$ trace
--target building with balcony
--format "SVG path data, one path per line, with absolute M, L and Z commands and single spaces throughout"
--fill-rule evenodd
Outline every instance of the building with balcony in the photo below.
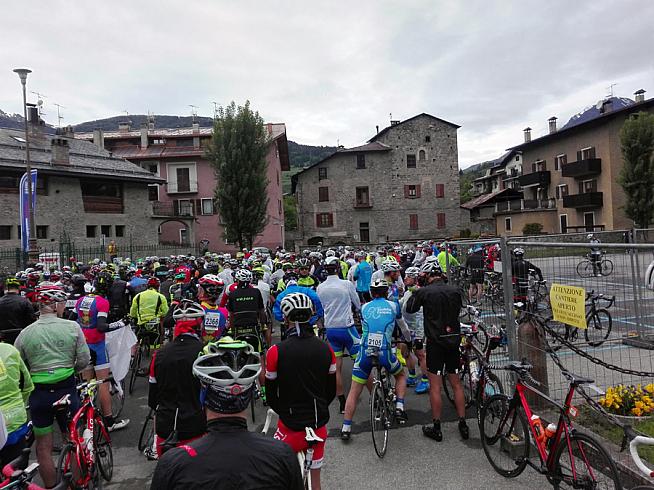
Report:
M 544 233 L 561 233 L 628 229 L 634 224 L 624 213 L 625 194 L 617 179 L 623 166 L 619 133 L 625 121 L 640 111 L 654 112 L 654 99 L 645 99 L 643 89 L 635 92 L 635 100 L 614 97 L 601 101 L 597 105 L 574 117 L 558 130 L 555 116 L 548 120 L 549 133 L 533 140 L 531 136 L 531 127 L 524 130 L 524 142 L 510 149 L 522 153 L 523 169 L 519 181 L 523 195 L 522 200 L 509 203 L 508 208 L 500 204 L 496 217 L 497 234 L 508 235 L 520 235 L 526 223 L 542 223 Z
M 120 124 L 117 131 L 100 131 L 76 134 L 77 138 L 94 141 L 96 145 L 111 151 L 113 155 L 129 160 L 159 178 L 161 182 L 152 184 L 146 189 L 152 220 L 157 223 L 160 243 L 195 244 L 204 239 L 209 240 L 210 250 L 232 250 L 235 245 L 226 243 L 223 236 L 224 228 L 214 201 L 215 189 L 218 184 L 214 169 L 204 155 L 212 137 L 213 127 L 202 127 L 196 122 L 191 128 L 157 128 L 152 117 L 149 123 L 137 130 L 132 130 L 128 122 Z M 269 140 L 266 157 L 268 182 L 268 223 L 262 234 L 255 239 L 255 246 L 275 247 L 284 244 L 284 221 L 282 195 L 281 171 L 290 169 L 285 125 L 268 123 L 265 127 Z
M 99 246 L 111 239 L 116 241 L 119 251 L 132 240 L 142 244 L 157 244 L 157 224 L 152 220 L 148 197 L 148 186 L 163 183 L 161 179 L 140 167 L 89 142 L 75 139 L 70 128 L 64 128 L 55 135 L 43 133 L 42 123 L 33 111 L 30 115 L 35 123 L 30 123 L 30 159 L 32 168 L 38 170 L 35 215 L 38 247 L 50 250 L 62 242 L 73 243 L 77 246 Z M 19 181 L 25 170 L 25 136 L 23 131 L 0 129 L 0 247 L 19 247 L 21 234 L 19 210 Z
M 392 121 L 390 126 L 380 131 L 364 145 L 352 148 L 341 148 L 330 156 L 293 176 L 293 189 L 298 205 L 298 245 L 369 243 L 380 243 L 451 236 L 468 227 L 468 211 L 459 207 L 459 178 L 457 140 L 457 125 L 424 113 L 403 121 Z
M 494 160 L 482 163 L 481 166 L 486 168 L 484 175 L 473 180 L 473 187 L 472 192 L 475 197 L 484 194 L 494 193 L 501 190 L 508 188 L 519 190 L 518 178 L 520 177 L 522 169 L 522 158 L 520 153 L 510 150 L 500 157 Z

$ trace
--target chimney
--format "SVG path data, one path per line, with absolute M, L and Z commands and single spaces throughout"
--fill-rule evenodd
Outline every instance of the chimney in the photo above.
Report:
M 556 132 L 557 130 L 557 117 L 554 116 L 548 119 L 549 127 L 549 134 L 552 134 Z
M 28 129 L 31 141 L 37 144 L 43 145 L 48 143 L 44 133 L 43 128 L 44 122 L 40 119 L 38 109 L 35 104 L 27 104 L 28 125 Z
M 637 103 L 641 103 L 645 101 L 645 90 L 643 89 L 639 89 L 634 93 L 635 97 L 635 102 Z
M 193 122 L 192 124 L 192 128 L 193 134 L 195 134 L 199 133 L 199 122 Z
M 376 125 L 376 134 L 380 133 L 379 132 L 379 125 Z
M 605 100 L 602 103 L 600 110 L 600 114 L 604 114 L 610 112 L 612 109 L 612 100 L 613 99 L 609 98 Z
M 401 121 L 397 120 L 391 120 L 391 126 L 394 126 L 400 124 Z
M 69 150 L 69 141 L 65 138 L 58 138 L 56 137 L 51 140 L 51 165 L 70 165 Z
M 131 127 L 131 121 L 128 120 L 126 121 L 119 122 L 118 128 L 120 132 L 126 132 L 130 131 Z
M 105 149 L 104 142 L 104 134 L 102 129 L 94 129 L 93 134 L 93 142 L 99 149 L 103 150 Z
M 523 130 L 524 132 L 524 142 L 527 143 L 531 142 L 531 129 L 532 128 L 528 127 Z
M 155 128 L 155 119 L 154 115 L 149 115 L 148 118 L 148 129 L 150 130 L 154 130 Z
M 63 126 L 61 133 L 63 137 L 74 139 L 74 129 L 72 125 L 68 125 L 64 127 Z
M 148 146 L 148 125 L 147 123 L 143 123 L 140 129 L 141 149 L 146 149 Z

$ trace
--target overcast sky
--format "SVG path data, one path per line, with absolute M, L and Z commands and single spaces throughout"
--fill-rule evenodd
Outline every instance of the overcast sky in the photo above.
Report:
M 12 67 L 31 67 L 29 90 L 45 93 L 45 120 L 56 125 L 56 103 L 63 105 L 64 123 L 73 124 L 127 112 L 189 115 L 191 103 L 199 107 L 198 114 L 212 116 L 213 100 L 221 104 L 249 100 L 268 122 L 286 122 L 289 139 L 305 144 L 355 146 L 373 136 L 376 126 L 387 127 L 390 113 L 397 120 L 425 112 L 459 124 L 459 162 L 461 167 L 499 156 L 505 148 L 522 141 L 522 128 L 530 125 L 535 136 L 545 133 L 549 116 L 558 115 L 560 126 L 575 113 L 606 95 L 610 84 L 616 83 L 613 94 L 633 98 L 633 92 L 641 87 L 654 97 L 654 0 L 379 1 L 112 1 L 18 1 L 3 9 L 0 85 L 0 108 L 7 112 L 21 112 L 20 85 Z

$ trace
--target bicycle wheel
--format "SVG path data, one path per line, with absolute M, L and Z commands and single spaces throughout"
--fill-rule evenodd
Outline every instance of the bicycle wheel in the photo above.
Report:
M 150 409 L 150 410 L 144 421 L 140 434 L 137 447 L 140 452 L 144 451 L 146 447 L 151 447 L 153 443 L 155 431 L 154 424 L 154 410 Z
M 483 449 L 489 462 L 496 472 L 505 477 L 509 478 L 516 477 L 524 471 L 529 455 L 529 430 L 527 422 L 520 408 L 516 409 L 511 408 L 509 398 L 505 395 L 492 395 L 482 409 L 480 417 L 480 434 Z
M 106 429 L 99 419 L 95 421 L 94 428 L 94 437 L 96 456 L 96 464 L 103 478 L 109 482 L 113 475 L 113 455 L 111 442 Z
M 371 430 L 374 448 L 376 453 L 379 458 L 383 458 L 387 450 L 388 434 L 388 430 L 389 426 L 387 418 L 387 412 L 385 396 L 379 381 L 374 384 L 370 400 L 370 412 Z
M 500 394 L 504 394 L 503 384 L 495 374 L 487 370 L 483 375 L 485 379 L 478 381 L 475 401 L 477 408 L 478 420 L 480 420 L 481 409 L 493 395 Z
M 139 372 L 142 356 L 142 351 L 143 347 L 139 342 L 137 349 L 131 362 L 129 384 L 129 394 L 132 394 L 135 386 L 135 382 L 138 375 L 138 370 Z
M 563 438 L 557 449 L 554 458 L 552 481 L 554 489 L 560 488 L 562 483 L 567 487 L 576 488 L 613 489 L 617 490 L 622 488 L 617 468 L 614 462 L 604 447 L 593 438 L 583 433 L 573 432 L 570 436 L 570 445 Z
M 609 276 L 613 271 L 613 262 L 609 259 L 604 259 L 599 263 L 600 272 L 602 276 Z
M 476 384 L 472 379 L 469 368 L 466 366 L 459 374 L 459 378 L 461 383 L 464 395 L 465 407 L 467 408 L 471 406 L 475 397 Z M 454 390 L 450 382 L 449 375 L 443 375 L 443 389 L 447 398 L 455 407 Z
M 86 477 L 87 472 L 87 468 L 83 459 L 84 458 L 78 458 L 76 454 L 76 448 L 72 443 L 68 443 L 63 446 L 57 462 L 56 471 L 56 476 L 57 482 L 60 482 L 65 474 L 69 472 L 73 472 L 73 467 L 79 467 L 79 469 L 74 472 L 79 473 L 76 481 L 74 476 L 70 483 L 76 483 L 83 482 Z
M 604 309 L 598 309 L 591 314 L 587 319 L 587 328 L 584 332 L 585 338 L 589 345 L 596 347 L 601 345 L 610 335 L 612 327 L 612 318 L 609 312 Z
M 582 278 L 588 278 L 594 275 L 593 267 L 590 261 L 585 259 L 577 264 L 576 270 L 577 274 Z
M 118 384 L 115 380 L 111 380 L 110 389 L 112 409 L 112 415 L 114 418 L 118 418 L 122 412 L 124 406 L 125 394 L 125 385 L 124 380 L 120 380 L 120 391 L 118 388 Z

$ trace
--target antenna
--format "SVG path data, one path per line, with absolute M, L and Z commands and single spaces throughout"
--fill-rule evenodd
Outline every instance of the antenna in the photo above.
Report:
M 31 91 L 31 93 L 36 95 L 37 97 L 37 105 L 39 112 L 39 116 L 43 116 L 45 114 L 43 110 L 44 99 L 48 97 L 46 95 L 35 91 Z
M 617 85 L 617 83 L 612 83 L 607 88 L 610 97 L 613 97 L 614 93 L 613 92 L 613 87 Z
M 192 120 L 194 124 L 196 121 L 197 116 L 197 112 L 198 106 L 197 106 L 190 104 L 189 103 L 189 107 L 191 107 L 191 110 Z
M 218 103 L 215 101 L 212 102 L 212 103 L 214 107 L 214 120 L 217 119 L 218 115 Z
M 123 110 L 122 112 L 128 117 L 129 117 L 129 113 L 128 110 Z
M 392 113 L 389 113 L 389 120 L 392 121 Z
M 53 103 L 57 108 L 57 113 L 58 125 L 59 129 L 61 126 L 61 122 L 64 118 L 62 114 L 61 116 L 61 112 L 60 109 L 65 109 L 65 107 L 57 103 Z

